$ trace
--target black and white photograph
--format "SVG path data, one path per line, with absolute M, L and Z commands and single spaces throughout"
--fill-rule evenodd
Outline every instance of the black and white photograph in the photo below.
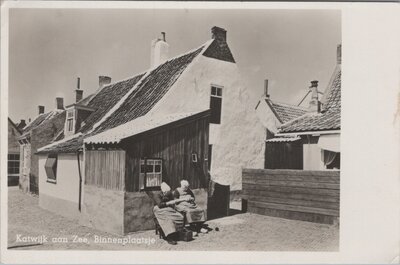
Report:
M 341 8 L 258 8 L 243 9 L 217 8 L 95 8 L 54 8 L 50 6 L 44 8 L 9 8 L 8 12 L 7 187 L 7 239 L 5 249 L 16 256 L 21 251 L 35 252 L 105 250 L 150 253 L 161 251 L 210 251 L 337 253 L 341 251 L 343 178 L 341 173 L 344 154 L 349 160 L 342 142 L 342 64 L 346 65 L 346 57 L 342 61 L 343 35 L 343 14 Z

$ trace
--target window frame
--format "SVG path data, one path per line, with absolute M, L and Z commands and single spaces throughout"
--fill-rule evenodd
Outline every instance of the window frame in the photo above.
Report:
M 58 163 L 58 154 L 49 154 L 47 157 L 46 161 L 44 166 L 46 175 L 46 182 L 49 183 L 56 184 L 57 182 Z M 46 165 L 49 158 L 55 158 L 55 163 L 54 180 L 53 178 L 49 178 L 49 176 L 46 169 Z
M 66 115 L 66 131 L 69 132 L 74 132 L 75 122 L 75 111 L 72 107 L 71 109 L 68 109 Z
M 7 160 L 7 175 L 10 176 L 19 176 L 20 172 L 20 154 L 18 153 L 8 153 Z M 14 166 L 10 167 L 10 162 L 14 164 L 12 165 L 16 165 L 18 166 Z M 10 170 L 12 167 L 13 171 L 11 174 Z M 17 172 L 14 172 L 15 168 Z M 16 157 L 11 157 L 11 156 L 15 156 Z
M 219 85 L 213 84 L 211 84 L 210 87 L 210 104 L 211 114 L 210 123 L 213 124 L 221 124 L 222 122 L 222 116 L 223 110 L 222 112 L 223 106 L 223 93 L 224 87 Z M 217 122 L 213 121 L 213 109 L 211 109 L 211 106 L 212 98 L 215 98 L 220 99 L 219 119 L 219 121 Z
M 160 189 L 160 186 L 163 180 L 163 162 L 164 162 L 162 158 L 150 157 L 148 158 L 141 158 L 139 161 L 139 189 L 140 191 L 147 190 L 156 190 Z M 147 180 L 148 182 L 147 176 L 148 172 L 156 176 L 157 174 L 160 177 L 159 182 L 160 185 L 156 186 L 148 186 Z M 152 170 L 151 172 L 147 171 L 149 165 L 147 161 L 151 161 L 153 164 L 149 166 L 152 166 Z M 160 171 L 156 171 L 156 166 L 159 165 L 160 167 Z M 143 164 L 145 168 L 145 172 L 142 172 L 142 166 Z

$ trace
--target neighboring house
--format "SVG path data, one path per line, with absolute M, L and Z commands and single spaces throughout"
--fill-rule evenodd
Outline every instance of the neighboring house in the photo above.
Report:
M 25 124 L 23 119 L 19 124 L 15 124 L 9 117 L 8 119 L 8 186 L 14 186 L 18 185 L 19 174 L 20 166 L 20 150 L 18 140 L 18 138 L 21 134 L 20 128 Z
M 303 164 L 302 155 L 302 146 L 297 137 L 275 138 L 274 137 L 278 130 L 283 124 L 299 117 L 308 112 L 306 108 L 278 102 L 271 100 L 270 96 L 268 93 L 268 80 L 265 80 L 265 95 L 260 100 L 256 106 L 256 112 L 258 117 L 262 124 L 266 128 L 265 157 L 265 162 L 264 167 L 267 169 L 302 169 Z
M 211 40 L 191 51 L 170 60 L 167 53 L 169 48 L 164 37 L 151 43 L 151 69 L 125 80 L 106 85 L 97 91 L 85 105 L 74 104 L 66 107 L 67 117 L 64 130 L 65 138 L 37 150 L 40 157 L 40 190 L 39 204 L 43 207 L 71 217 L 79 217 L 82 210 L 84 222 L 100 229 L 118 233 L 126 233 L 152 227 L 152 204 L 150 190 L 159 188 L 160 181 L 166 181 L 175 189 L 181 179 L 188 179 L 201 204 L 207 207 L 207 188 L 209 178 L 218 183 L 231 186 L 231 190 L 241 190 L 241 173 L 243 167 L 262 168 L 264 164 L 264 142 L 266 134 L 252 107 L 237 66 L 226 40 L 226 30 L 213 26 Z
M 25 192 L 29 192 L 37 194 L 39 193 L 39 185 L 38 178 L 39 174 L 38 161 L 38 157 L 35 153 L 37 149 L 54 141 L 64 126 L 65 122 L 65 112 L 63 106 L 63 98 L 56 98 L 56 103 L 57 107 L 55 110 L 45 113 L 44 110 L 44 106 L 38 106 L 39 112 L 37 117 L 31 122 L 26 125 L 23 130 L 21 136 L 18 137 L 18 141 L 20 145 L 20 161 L 19 184 L 20 189 Z
M 286 123 L 282 124 L 276 136 L 283 137 L 295 137 L 299 138 L 303 146 L 303 169 L 308 170 L 340 169 L 340 140 L 341 118 L 341 45 L 338 45 L 337 52 L 337 62 L 336 67 L 325 92 L 320 105 L 315 101 L 317 92 L 313 90 L 313 101 L 314 111 L 308 113 Z

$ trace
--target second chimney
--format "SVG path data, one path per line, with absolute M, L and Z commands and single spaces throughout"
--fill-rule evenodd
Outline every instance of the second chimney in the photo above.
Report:
M 105 76 L 99 76 L 99 88 L 102 88 L 107 85 L 111 83 L 111 77 Z
M 212 37 L 212 39 L 216 39 L 217 41 L 226 42 L 227 38 L 227 31 L 225 29 L 215 26 L 211 29 Z
M 18 125 L 18 129 L 22 130 L 26 125 L 25 119 L 21 119 L 19 124 Z
M 41 105 L 39 105 L 38 108 L 38 113 L 39 115 L 44 113 L 45 109 L 45 107 Z
M 312 81 L 311 82 L 311 87 L 310 85 L 311 95 L 311 99 L 309 105 L 309 112 L 319 112 L 320 110 L 320 103 L 318 99 L 318 81 L 316 80 Z
M 154 40 L 152 40 L 151 45 L 151 50 L 150 67 L 153 68 L 163 63 L 168 60 L 169 54 L 169 45 L 166 41 L 165 32 L 162 32 L 162 39 L 158 38 Z
M 63 110 L 64 108 L 64 103 L 63 98 L 59 97 L 57 97 L 56 100 L 56 109 L 59 110 Z

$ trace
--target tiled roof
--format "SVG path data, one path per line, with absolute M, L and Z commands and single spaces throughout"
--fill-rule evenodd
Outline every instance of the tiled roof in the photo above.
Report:
M 90 101 L 87 106 L 97 109 L 84 121 L 84 124 L 79 131 L 84 133 L 92 129 L 93 125 L 102 119 L 112 107 L 120 101 L 122 97 L 126 95 L 130 89 L 132 89 L 138 81 L 142 78 L 144 74 L 140 74 L 132 78 L 112 84 L 106 86 L 99 91 Z
M 83 146 L 83 137 L 85 137 L 81 134 L 77 135 L 74 135 L 74 137 L 61 140 L 62 141 L 55 142 L 46 146 L 39 148 L 37 154 L 52 153 L 74 153 L 80 148 Z
M 266 101 L 271 107 L 277 116 L 281 123 L 285 123 L 307 113 L 307 111 L 305 108 L 297 106 L 286 104 L 284 103 L 274 102 L 268 99 L 265 99 Z
M 337 66 L 333 75 L 332 81 L 326 91 L 327 95 L 326 100 L 323 105 L 322 113 L 308 113 L 294 120 L 288 122 L 282 125 L 279 131 L 280 133 L 301 132 L 310 131 L 333 130 L 339 130 L 341 122 L 341 71 L 340 66 Z
M 100 125 L 94 132 L 98 133 L 125 123 L 144 115 L 149 112 L 158 101 L 164 96 L 186 68 L 201 51 L 204 47 L 201 47 L 196 50 L 170 60 L 160 65 L 143 78 L 135 89 L 109 117 L 103 122 Z
M 23 134 L 27 133 L 28 132 L 37 127 L 45 121 L 48 120 L 52 119 L 54 116 L 64 111 L 65 110 L 54 110 L 49 112 L 41 114 L 38 116 L 31 122 L 26 125 L 23 130 Z
M 147 115 L 140 117 L 129 122 L 95 135 L 87 138 L 83 141 L 86 143 L 98 144 L 105 143 L 118 143 L 122 140 L 129 137 L 140 134 L 158 127 L 172 123 L 195 115 L 202 112 L 198 112 L 196 113 L 183 113 L 163 115 L 164 114 Z
M 146 73 L 141 74 L 134 77 L 105 87 L 94 96 L 86 106 L 96 109 L 86 120 L 79 132 L 81 135 L 76 137 L 59 141 L 40 149 L 37 153 L 68 153 L 75 152 L 82 147 L 84 138 L 87 138 L 131 121 L 148 113 L 155 105 L 167 92 L 193 60 L 196 56 L 200 54 L 204 47 L 204 46 L 178 57 L 171 59 Z

